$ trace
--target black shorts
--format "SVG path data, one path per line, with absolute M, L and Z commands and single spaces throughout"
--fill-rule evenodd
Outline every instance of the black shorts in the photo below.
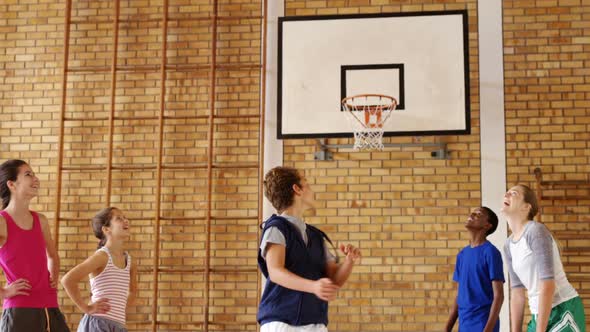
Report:
M 58 308 L 6 308 L 3 311 L 0 323 L 0 332 L 70 332 L 70 330 L 66 323 L 65 318 Z

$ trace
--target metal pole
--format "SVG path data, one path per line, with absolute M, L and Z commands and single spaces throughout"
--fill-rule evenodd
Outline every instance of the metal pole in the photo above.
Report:
M 153 231 L 154 242 L 153 277 L 152 315 L 152 332 L 156 332 L 158 325 L 157 314 L 158 316 L 158 292 L 160 245 L 161 190 L 162 182 L 162 166 L 163 144 L 164 121 L 165 101 L 166 87 L 167 39 L 168 7 L 168 0 L 164 0 L 163 6 L 162 29 L 162 45 L 161 49 L 162 55 L 160 69 L 161 76 L 160 89 L 160 110 L 158 120 L 159 131 L 156 176 L 156 196 L 155 202 L 156 206 L 155 213 L 155 219 Z
M 210 73 L 209 107 L 208 130 L 207 187 L 206 217 L 205 230 L 206 235 L 205 252 L 204 294 L 203 311 L 203 327 L 205 332 L 209 332 L 209 312 L 210 294 L 209 290 L 210 284 L 210 275 L 211 225 L 212 193 L 213 152 L 213 144 L 214 122 L 216 95 L 216 58 L 217 46 L 218 0 L 213 0 L 212 31 Z
M 62 74 L 62 94 L 60 110 L 60 124 L 58 138 L 58 155 L 56 197 L 56 203 L 54 221 L 54 238 L 56 251 L 59 247 L 59 225 L 61 210 L 62 179 L 63 163 L 64 138 L 65 116 L 67 89 L 68 63 L 69 59 L 69 45 L 71 21 L 71 12 L 72 4 L 71 0 L 67 0 L 66 3 L 65 22 L 64 31 L 64 54 L 63 58 L 64 64 Z

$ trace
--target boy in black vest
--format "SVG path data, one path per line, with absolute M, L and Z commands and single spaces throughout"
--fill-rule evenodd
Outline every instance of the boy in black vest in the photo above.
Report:
M 263 235 L 258 254 L 258 264 L 261 271 L 267 279 L 260 305 L 257 319 L 261 326 L 260 332 L 327 332 L 328 316 L 328 301 L 335 300 L 338 290 L 348 278 L 356 260 L 360 258 L 360 250 L 350 245 L 340 245 L 340 250 L 345 256 L 344 262 L 339 265 L 337 256 L 330 255 L 327 245 L 330 241 L 323 232 L 303 221 L 303 213 L 314 205 L 314 193 L 304 176 L 297 169 L 286 167 L 275 167 L 266 174 L 264 181 L 264 194 L 279 213 L 270 217 L 263 225 Z

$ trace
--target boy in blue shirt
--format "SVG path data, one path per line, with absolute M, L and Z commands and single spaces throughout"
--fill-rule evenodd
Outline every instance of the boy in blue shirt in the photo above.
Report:
M 504 298 L 503 287 L 504 279 L 502 258 L 499 250 L 485 238 L 496 230 L 498 223 L 497 215 L 490 209 L 486 207 L 478 207 L 471 213 L 465 225 L 471 236 L 470 244 L 461 250 L 457 257 L 453 280 L 458 283 L 458 292 L 444 331 L 451 332 L 455 323 L 459 317 L 459 332 L 499 332 L 499 314 Z

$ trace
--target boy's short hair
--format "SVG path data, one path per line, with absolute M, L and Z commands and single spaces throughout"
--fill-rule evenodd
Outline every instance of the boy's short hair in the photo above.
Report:
M 293 185 L 297 184 L 297 185 L 301 186 L 302 177 L 297 169 L 290 167 L 279 166 L 269 170 L 265 176 L 263 184 L 265 197 L 269 200 L 275 209 L 280 213 L 293 204 L 294 200 L 294 196 Z
M 497 228 L 498 224 L 498 218 L 496 214 L 489 208 L 484 206 L 481 207 L 486 211 L 487 215 L 487 220 L 492 226 L 486 233 L 486 235 L 489 235 L 495 232 Z

